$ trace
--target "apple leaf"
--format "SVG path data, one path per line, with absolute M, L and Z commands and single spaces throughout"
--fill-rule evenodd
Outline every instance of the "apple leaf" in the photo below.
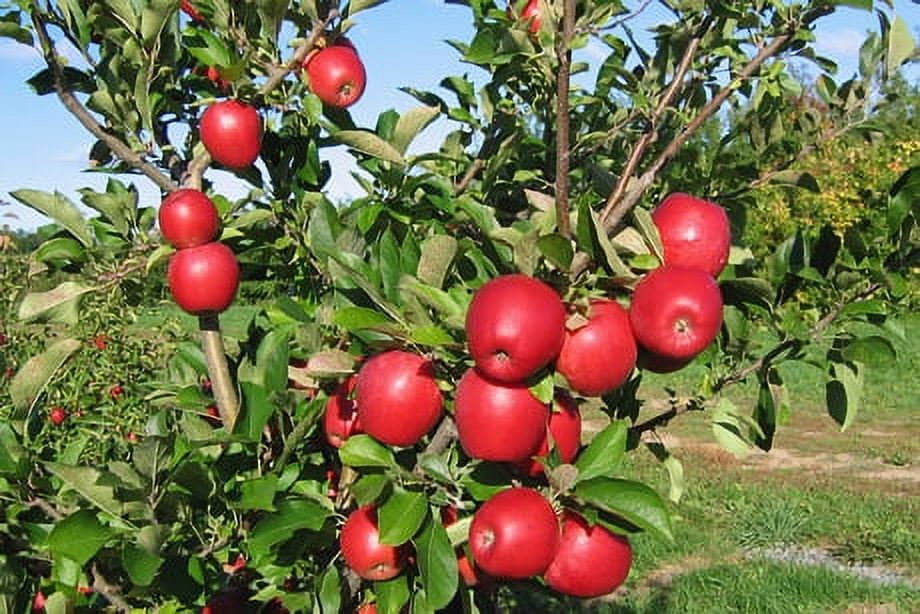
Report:
M 446 275 L 457 252 L 458 244 L 456 238 L 446 235 L 434 235 L 423 242 L 419 259 L 416 275 L 420 281 L 435 288 L 442 288 Z
M 841 427 L 841 431 L 845 431 L 854 421 L 861 402 L 863 391 L 863 372 L 859 363 L 848 364 L 842 363 L 832 363 L 831 368 L 831 374 L 835 378 L 826 384 L 826 400 L 829 414 Z
M 134 585 L 142 587 L 151 585 L 164 561 L 160 556 L 151 553 L 145 548 L 132 544 L 127 546 L 123 549 L 122 556 L 122 561 L 129 578 Z
M 10 38 L 20 43 L 31 47 L 33 44 L 33 38 L 31 32 L 27 29 L 15 23 L 7 21 L 0 21 L 0 37 Z
M 675 503 L 679 503 L 685 488 L 685 484 L 683 466 L 679 459 L 673 456 L 662 443 L 650 442 L 646 446 L 656 457 L 662 464 L 668 472 L 670 488 L 668 498 Z
M 458 572 L 456 555 L 443 525 L 429 515 L 423 529 L 414 542 L 421 580 L 425 590 L 429 608 L 433 611 L 441 610 L 451 602 L 458 586 Z
M 381 582 L 374 582 L 374 592 L 377 598 L 377 610 L 378 614 L 400 614 L 411 596 L 406 575 L 402 574 L 392 579 Z
M 913 55 L 916 45 L 910 31 L 910 27 L 904 19 L 897 15 L 892 24 L 889 34 L 889 44 L 887 58 L 887 71 L 889 75 L 895 74 L 899 67 Z
M 390 485 L 390 480 L 386 475 L 380 474 L 371 474 L 363 476 L 351 486 L 351 492 L 359 506 L 364 505 L 377 501 L 381 495 Z
M 44 242 L 32 253 L 32 257 L 35 261 L 42 262 L 64 261 L 65 262 L 82 262 L 86 260 L 86 252 L 81 244 L 77 241 L 68 237 L 57 237 Z
M 634 525 L 669 541 L 673 541 L 673 536 L 670 516 L 665 503 L 658 493 L 645 484 L 622 479 L 600 477 L 579 483 L 574 493 L 586 502 L 615 515 Z
M 49 462 L 44 465 L 49 471 L 64 482 L 66 486 L 77 492 L 90 502 L 103 511 L 117 517 L 121 516 L 124 510 L 123 504 L 116 498 L 113 486 L 105 485 L 104 474 L 93 467 L 81 467 Z
M 376 135 L 368 131 L 356 130 L 340 130 L 332 135 L 334 139 L 354 149 L 382 160 L 394 163 L 401 166 L 405 166 L 406 162 L 401 153 L 394 147 Z
M 571 241 L 557 234 L 543 235 L 537 239 L 537 246 L 540 252 L 555 266 L 559 269 L 564 271 L 569 269 L 574 255 L 574 251 Z
M 11 196 L 21 203 L 50 218 L 64 228 L 86 247 L 90 247 L 93 241 L 86 221 L 76 205 L 59 192 L 53 194 L 36 190 L 22 189 L 10 192 Z
M 551 403 L 553 401 L 554 391 L 554 372 L 547 372 L 541 379 L 533 384 L 529 389 L 530 393 L 538 400 L 542 403 L 547 404 Z
M 427 511 L 427 499 L 423 493 L 408 491 L 396 488 L 379 508 L 378 515 L 379 539 L 382 544 L 396 546 L 400 545 L 410 540 L 416 533 L 424 521 Z
M 411 109 L 402 115 L 397 122 L 394 131 L 391 141 L 398 152 L 404 155 L 412 142 L 419 133 L 438 117 L 440 111 L 440 107 L 430 106 L 422 106 Z
M 664 250 L 658 230 L 649 211 L 641 207 L 637 207 L 632 210 L 632 216 L 638 227 L 638 229 L 646 243 L 660 262 L 664 262 Z
M 80 510 L 57 523 L 52 530 L 48 537 L 48 545 L 53 555 L 68 557 L 81 566 L 86 564 L 114 534 L 113 530 L 99 522 L 94 512 L 87 510 Z
M 287 384 L 287 370 L 289 358 L 289 336 L 287 332 L 281 329 L 275 329 L 270 331 L 261 341 L 257 350 L 255 373 L 259 379 L 258 383 L 265 387 L 268 392 L 284 390 Z
M 351 0 L 348 4 L 346 16 L 351 17 L 359 12 L 382 4 L 389 0 Z
M 320 586 L 319 597 L 322 610 L 322 614 L 338 614 L 341 606 L 341 580 L 337 568 L 331 564 L 322 578 Z
M 883 336 L 871 335 L 851 341 L 842 351 L 843 357 L 848 361 L 882 366 L 890 364 L 897 359 L 897 352 L 893 344 Z
M 56 372 L 80 347 L 80 342 L 74 339 L 64 339 L 53 344 L 42 353 L 29 359 L 17 373 L 10 384 L 9 393 L 16 411 L 12 415 L 12 419 L 22 419 L 33 406 L 40 394 Z
M 588 447 L 578 456 L 575 465 L 579 472 L 577 482 L 584 481 L 603 476 L 609 476 L 619 465 L 625 454 L 628 435 L 628 430 L 624 419 L 610 423 L 606 428 L 596 435 Z
M 19 308 L 18 316 L 21 321 L 27 322 L 44 321 L 68 324 L 76 324 L 79 317 L 79 299 L 85 294 L 94 290 L 96 288 L 67 280 L 48 292 L 31 293 L 25 296 Z
M 291 538 L 298 531 L 303 530 L 318 531 L 322 527 L 331 512 L 319 504 L 305 499 L 288 499 L 281 502 L 278 506 L 278 511 L 264 517 L 255 527 L 249 537 L 249 545 L 253 553 L 265 552 L 274 545 Z
M 341 462 L 345 465 L 356 467 L 393 467 L 396 463 L 395 458 L 391 450 L 376 441 L 368 435 L 361 434 L 350 437 L 339 451 Z

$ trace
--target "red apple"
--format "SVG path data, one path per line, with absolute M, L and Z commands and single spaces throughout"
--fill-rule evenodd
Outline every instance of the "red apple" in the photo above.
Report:
M 359 607 L 356 614 L 377 614 L 377 608 L 375 603 L 366 603 Z
M 357 382 L 357 376 L 351 376 L 341 383 L 334 394 L 326 401 L 324 415 L 324 431 L 327 442 L 337 448 L 341 448 L 350 436 L 362 432 L 359 420 L 356 401 L 351 397 Z
M 672 193 L 652 212 L 652 219 L 659 232 L 664 250 L 664 264 L 668 265 L 702 269 L 717 278 L 727 264 L 731 243 L 730 223 L 724 209 L 715 203 L 683 193 Z
M 261 148 L 263 129 L 261 118 L 255 108 L 237 100 L 230 99 L 215 103 L 208 107 L 202 115 L 199 126 L 201 141 L 213 159 L 228 168 L 241 169 L 248 167 L 257 159 Z
M 430 360 L 409 352 L 393 350 L 375 356 L 363 365 L 357 377 L 357 396 L 358 418 L 364 432 L 381 442 L 396 446 L 410 446 L 415 444 L 436 424 L 442 413 L 443 401 Z
M 167 272 L 168 285 L 177 304 L 188 313 L 199 315 L 210 313 L 218 313 L 226 309 L 233 301 L 239 284 L 239 266 L 236 258 L 231 249 L 219 242 L 215 242 L 178 251 L 170 259 Z
M 548 285 L 534 278 L 518 274 L 497 277 L 480 287 L 473 296 L 466 318 L 466 332 L 470 352 L 478 368 L 488 377 L 502 382 L 521 382 L 534 374 L 556 358 L 564 341 L 566 312 L 558 294 Z
M 241 590 L 234 588 L 228 588 L 222 590 L 210 598 L 207 604 L 201 609 L 201 614 L 244 614 L 247 610 L 247 600 L 244 594 Z
M 395 577 L 402 571 L 406 557 L 406 548 L 380 544 L 376 508 L 370 504 L 357 509 L 350 514 L 343 527 L 340 536 L 340 548 L 346 563 L 361 578 L 374 581 L 383 581 Z
M 559 524 L 552 506 L 539 492 L 528 488 L 510 488 L 495 495 L 483 504 L 473 517 L 469 534 L 469 545 L 477 565 L 490 575 L 512 579 L 521 579 L 543 573 L 552 561 L 558 547 L 560 532 Z
M 67 411 L 63 407 L 57 406 L 53 406 L 49 413 L 49 419 L 55 426 L 59 426 L 67 419 L 68 415 Z
M 633 331 L 639 344 L 653 354 L 672 362 L 686 361 L 703 351 L 716 337 L 721 326 L 723 306 L 719 287 L 711 276 L 703 270 L 669 266 L 665 266 L 653 271 L 640 281 L 634 292 L 629 313 Z
M 666 358 L 652 353 L 647 350 L 640 350 L 637 362 L 637 366 L 642 369 L 648 371 L 661 374 L 671 373 L 680 370 L 689 364 L 693 358 L 677 360 Z
M 353 45 L 347 40 L 341 39 L 337 43 L 320 50 L 307 57 L 303 65 L 310 89 L 324 104 L 338 108 L 345 108 L 357 102 L 363 94 L 366 86 L 366 73 L 365 68 Z
M 533 396 L 526 384 L 496 382 L 484 377 L 476 368 L 471 368 L 462 377 L 457 387 L 455 398 L 455 418 L 460 444 L 470 457 L 484 460 L 516 462 L 524 461 L 536 453 L 545 435 L 549 411 L 546 405 Z
M 556 393 L 554 410 L 550 415 L 547 428 L 544 433 L 543 440 L 534 456 L 545 457 L 549 452 L 549 436 L 551 436 L 555 447 L 563 463 L 571 463 L 575 458 L 581 445 L 581 419 L 579 407 L 575 400 L 565 392 L 560 391 Z M 532 458 L 516 464 L 518 470 L 532 477 L 540 476 L 544 471 L 544 466 Z
M 555 557 L 544 574 L 544 578 L 549 586 L 560 593 L 583 598 L 596 597 L 610 593 L 624 582 L 630 570 L 632 555 L 631 546 L 626 538 L 612 533 L 601 525 L 590 526 L 581 516 L 571 512 L 565 512 L 561 538 Z
M 193 189 L 180 189 L 171 193 L 161 204 L 158 215 L 160 231 L 165 239 L 176 248 L 180 249 L 199 246 L 212 241 L 216 238 L 220 223 L 218 212 L 213 202 L 203 192 Z
M 627 311 L 615 301 L 605 300 L 591 302 L 587 324 L 575 330 L 567 330 L 564 343 L 556 363 L 556 370 L 564 376 L 573 391 L 584 396 L 600 396 L 616 389 L 626 381 L 635 366 L 637 358 L 637 348 Z
M 181 11 L 187 14 L 194 23 L 205 23 L 205 18 L 201 15 L 190 1 L 191 0 L 180 0 L 180 7 Z
M 521 18 L 525 20 L 530 20 L 529 31 L 534 34 L 540 31 L 541 23 L 541 13 L 539 4 L 539 0 L 530 0 L 521 13 Z

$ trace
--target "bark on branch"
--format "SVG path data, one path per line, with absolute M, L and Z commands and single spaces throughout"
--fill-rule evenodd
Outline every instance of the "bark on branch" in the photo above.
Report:
M 31 16 L 43 53 L 45 61 L 51 72 L 56 93 L 65 108 L 94 136 L 108 146 L 114 155 L 145 175 L 164 191 L 171 192 L 179 187 L 171 178 L 143 158 L 117 137 L 106 131 L 68 88 L 63 75 L 63 69 L 58 59 L 54 44 L 51 39 L 43 15 L 37 10 L 33 10 Z
M 560 234 L 565 237 L 571 237 L 569 194 L 570 142 L 570 126 L 569 103 L 571 60 L 571 43 L 574 35 L 576 6 L 574 0 L 564 0 L 562 35 L 557 39 L 556 52 L 559 63 L 557 74 L 556 119 L 556 148 L 555 191 L 556 223 Z

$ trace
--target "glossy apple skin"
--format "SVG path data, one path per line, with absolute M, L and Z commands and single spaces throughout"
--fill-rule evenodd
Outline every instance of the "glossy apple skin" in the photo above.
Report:
M 535 457 L 545 457 L 549 452 L 549 438 L 547 434 L 552 437 L 553 443 L 563 463 L 571 463 L 577 455 L 581 444 L 582 421 L 578 405 L 572 397 L 564 392 L 560 391 L 556 393 L 554 412 L 551 412 L 546 430 L 541 443 L 537 450 Z M 544 465 L 532 458 L 515 464 L 517 469 L 528 476 L 535 477 L 544 473 Z
M 549 586 L 560 593 L 583 598 L 596 597 L 610 593 L 622 584 L 627 578 L 632 563 L 632 550 L 629 542 L 626 538 L 612 533 L 601 525 L 590 526 L 582 517 L 572 512 L 565 512 L 562 532 L 558 549 L 552 562 L 544 574 L 544 578 Z
M 392 350 L 372 357 L 360 370 L 357 380 L 357 394 L 358 418 L 364 432 L 381 442 L 396 446 L 410 446 L 415 444 L 435 425 L 442 414 L 443 399 L 434 376 L 433 363 L 419 355 L 399 350 Z
M 702 352 L 717 336 L 721 327 L 723 306 L 720 289 L 710 274 L 698 269 L 666 266 L 653 271 L 640 281 L 634 292 L 630 308 L 630 319 L 634 333 L 639 344 L 652 353 L 670 362 L 686 361 Z
M 652 353 L 641 348 L 637 362 L 637 366 L 642 369 L 648 371 L 661 374 L 665 374 L 675 372 L 684 368 L 691 362 L 693 358 L 679 360 L 669 359 Z
M 652 214 L 653 221 L 659 232 L 664 250 L 664 265 L 703 269 L 715 278 L 722 272 L 728 260 L 731 244 L 730 224 L 725 210 L 718 204 L 683 193 L 675 193 L 668 195 L 655 209 Z
M 350 398 L 357 383 L 357 376 L 351 376 L 339 385 L 334 394 L 330 396 L 325 405 L 323 426 L 326 439 L 329 444 L 337 448 L 341 448 L 349 437 L 362 432 L 355 399 Z
M 171 193 L 161 204 L 158 214 L 159 227 L 164 238 L 177 249 L 196 247 L 213 241 L 217 236 L 220 224 L 218 212 L 213 202 L 203 192 L 193 189 L 180 189 Z
M 358 576 L 366 580 L 381 581 L 390 579 L 398 575 L 405 566 L 406 548 L 380 544 L 376 508 L 370 504 L 357 509 L 350 514 L 343 527 L 340 536 L 340 548 L 346 563 Z
M 476 368 L 471 368 L 463 376 L 457 386 L 455 397 L 455 419 L 460 443 L 467 455 L 472 458 L 494 461 L 519 462 L 527 460 L 537 452 L 541 443 L 545 438 L 549 409 L 532 394 L 526 384 L 497 382 L 484 377 Z
M 543 573 L 552 561 L 558 548 L 560 529 L 556 514 L 547 500 L 536 490 L 518 487 L 501 491 L 484 503 L 474 516 L 470 526 L 469 544 L 476 563 L 482 570 L 493 576 L 511 579 L 522 579 Z
M 564 376 L 573 391 L 584 396 L 600 396 L 618 388 L 627 380 L 636 364 L 637 356 L 637 347 L 628 312 L 615 301 L 605 300 L 591 302 L 587 324 L 575 330 L 566 330 L 565 341 L 556 363 L 556 370 Z
M 240 272 L 238 261 L 230 248 L 218 241 L 200 246 L 181 250 L 175 253 L 170 259 L 167 272 L 168 285 L 176 302 L 184 311 L 196 315 L 200 315 L 223 312 L 232 302 L 238 289 Z
M 233 99 L 216 102 L 208 107 L 202 115 L 199 126 L 201 141 L 214 160 L 231 169 L 243 169 L 251 165 L 259 156 L 263 132 L 262 118 L 254 107 Z
M 470 352 L 478 368 L 488 377 L 503 382 L 521 382 L 533 375 L 557 357 L 564 341 L 566 312 L 557 292 L 543 282 L 525 275 L 513 274 L 498 277 L 481 286 L 473 296 L 466 318 L 466 333 Z
M 337 108 L 346 108 L 356 103 L 362 96 L 366 87 L 366 69 L 351 42 L 340 42 L 320 50 L 307 58 L 303 65 L 311 91 L 325 104 Z

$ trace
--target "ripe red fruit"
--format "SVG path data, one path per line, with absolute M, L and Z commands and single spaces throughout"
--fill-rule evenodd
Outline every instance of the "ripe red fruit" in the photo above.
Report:
M 61 425 L 67 418 L 68 414 L 66 410 L 62 407 L 58 406 L 54 406 L 49 413 L 49 418 L 52 423 L 57 426 Z
M 612 533 L 601 525 L 590 526 L 581 516 L 566 511 L 559 547 L 554 559 L 544 574 L 547 584 L 556 591 L 568 595 L 585 598 L 608 594 L 623 583 L 628 575 L 632 559 L 631 546 L 626 538 Z
M 132 443 L 136 443 L 140 441 L 140 436 L 136 433 L 132 431 L 127 433 L 125 437 L 128 442 Z
M 343 527 L 340 536 L 340 548 L 346 563 L 361 578 L 374 581 L 388 580 L 398 575 L 403 569 L 407 553 L 406 548 L 380 544 L 376 508 L 372 505 L 367 505 L 357 509 L 350 514 Z
M 556 370 L 564 376 L 574 392 L 587 396 L 600 396 L 616 389 L 624 383 L 634 368 L 637 358 L 637 348 L 627 311 L 615 301 L 605 300 L 591 302 L 587 324 L 573 331 L 567 330 L 564 343 L 556 363 Z
M 97 350 L 105 350 L 107 346 L 107 336 L 102 334 L 94 336 L 93 342 Z
M 329 484 L 327 492 L 327 497 L 334 501 L 338 496 L 338 488 L 339 476 L 335 469 L 327 469 L 325 476 Z
M 377 614 L 377 608 L 375 603 L 368 603 L 359 607 L 356 614 Z
M 45 607 L 47 600 L 45 596 L 42 591 L 38 591 L 34 596 L 32 604 L 32 612 L 36 614 L 45 612 Z
M 14 368 L 12 367 L 7 367 L 4 371 L 4 375 L 7 379 L 11 379 L 15 376 L 16 372 Z
M 245 558 L 242 554 L 238 554 L 238 555 L 234 562 L 223 565 L 223 571 L 228 574 L 232 575 L 244 569 L 245 569 L 247 562 Z
M 639 344 L 652 353 L 671 361 L 688 360 L 703 351 L 716 337 L 721 326 L 723 306 L 719 287 L 711 276 L 702 270 L 665 266 L 651 272 L 636 286 L 629 312 L 632 327 Z
M 363 431 L 383 443 L 398 446 L 412 446 L 435 425 L 442 413 L 443 400 L 435 378 L 432 362 L 411 352 L 393 350 L 372 357 L 361 369 L 357 377 L 357 394 L 358 418 Z
M 181 189 L 173 192 L 161 203 L 158 216 L 160 231 L 164 238 L 178 250 L 203 245 L 215 239 L 217 235 L 220 221 L 215 205 L 203 192 L 193 189 Z
M 471 368 L 464 375 L 457 386 L 455 398 L 455 418 L 459 440 L 464 450 L 470 457 L 486 460 L 515 462 L 524 461 L 536 453 L 545 435 L 549 411 L 546 405 L 533 396 L 526 384 L 496 382 L 485 378 L 476 368 Z
M 571 463 L 575 458 L 581 445 L 581 417 L 578 405 L 569 395 L 559 391 L 556 395 L 555 411 L 550 414 L 548 425 L 544 433 L 543 439 L 535 454 L 538 457 L 545 457 L 549 452 L 549 439 L 547 432 L 551 437 L 563 463 Z M 544 466 L 532 458 L 519 463 L 515 466 L 522 472 L 532 477 L 536 477 L 544 472 Z
M 120 385 L 116 384 L 111 386 L 109 390 L 109 394 L 113 399 L 117 399 L 121 397 L 124 393 L 124 388 Z
M 180 250 L 173 255 L 169 262 L 167 274 L 168 285 L 177 304 L 187 312 L 198 315 L 221 312 L 231 304 L 235 296 L 239 282 L 239 265 L 231 249 L 218 241 L 197 247 Z
M 337 448 L 341 448 L 350 436 L 362 432 L 358 413 L 357 402 L 351 397 L 357 383 L 357 376 L 351 376 L 339 385 L 335 392 L 326 402 L 323 423 L 325 436 L 328 443 Z
M 199 126 L 201 141 L 214 160 L 232 169 L 243 169 L 252 164 L 258 157 L 261 147 L 263 128 L 261 118 L 255 108 L 237 100 L 230 99 L 215 103 L 207 108 L 202 115 Z
M 345 108 L 357 102 L 364 93 L 366 84 L 366 70 L 353 46 L 348 42 L 335 44 L 320 50 L 307 57 L 303 64 L 310 89 L 324 104 L 338 108 Z
M 669 359 L 652 353 L 647 350 L 642 349 L 639 353 L 637 364 L 641 369 L 661 374 L 665 374 L 677 371 L 688 365 L 692 360 L 692 358 L 679 360 Z
M 495 495 L 483 504 L 473 517 L 469 534 L 469 544 L 477 565 L 490 575 L 513 579 L 521 579 L 543 573 L 554 558 L 558 546 L 560 530 L 556 515 L 548 501 L 537 491 L 526 488 L 510 488 Z
M 541 14 L 539 4 L 539 0 L 530 0 L 521 13 L 521 18 L 525 20 L 530 20 L 529 31 L 534 34 L 540 31 L 541 23 Z
M 683 193 L 672 193 L 652 212 L 652 218 L 659 232 L 664 250 L 664 264 L 668 265 L 702 269 L 717 278 L 727 263 L 731 244 L 730 224 L 724 209 L 715 203 Z
M 7 341 L 8 343 L 8 338 L 6 334 L 2 333 L 0 333 L 0 346 L 6 345 Z
M 479 575 L 475 567 L 466 555 L 461 550 L 458 554 L 457 564 L 458 566 L 458 572 L 461 578 L 464 582 L 466 586 L 474 586 L 478 584 L 479 580 Z
M 497 277 L 480 287 L 472 298 L 466 318 L 466 332 L 470 352 L 478 368 L 488 377 L 505 382 L 519 382 L 525 380 L 556 358 L 564 341 L 566 312 L 558 294 L 548 285 L 534 278 L 518 274 Z
M 242 592 L 236 589 L 226 589 L 214 595 L 202 609 L 200 614 L 242 614 L 246 611 L 247 601 Z

